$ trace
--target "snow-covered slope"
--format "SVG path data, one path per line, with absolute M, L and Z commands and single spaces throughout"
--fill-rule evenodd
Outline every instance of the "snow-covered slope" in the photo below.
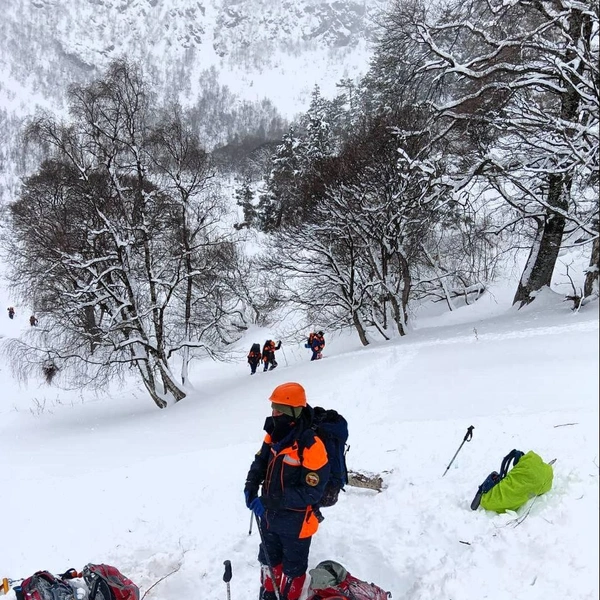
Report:
M 19 137 L 23 120 L 41 108 L 60 114 L 66 110 L 65 96 L 70 84 L 85 82 L 100 76 L 111 60 L 124 57 L 140 62 L 152 90 L 159 99 L 177 99 L 184 104 L 192 104 L 215 85 L 227 86 L 231 97 L 252 101 L 270 100 L 283 117 L 291 118 L 308 108 L 311 92 L 317 83 L 327 97 L 336 94 L 336 85 L 342 78 L 357 77 L 366 71 L 370 54 L 369 45 L 375 33 L 374 17 L 388 4 L 385 0 L 0 0 L 0 206 L 10 199 L 18 185 L 18 178 L 31 170 L 24 164 Z
M 310 568 L 327 557 L 341 562 L 354 574 L 391 590 L 394 600 L 595 600 L 598 596 L 598 326 L 597 302 L 573 314 L 561 298 L 549 292 L 518 313 L 497 293 L 452 314 L 423 318 L 409 337 L 363 349 L 353 336 L 329 337 L 324 360 L 312 364 L 303 345 L 286 342 L 282 327 L 250 331 L 240 348 L 239 361 L 230 364 L 198 363 L 193 375 L 198 391 L 176 406 L 160 412 L 132 381 L 101 398 L 44 387 L 36 383 L 21 390 L 1 363 L 0 445 L 1 501 L 0 576 L 21 577 L 40 569 L 60 571 L 90 562 L 113 563 L 140 585 L 143 593 L 164 576 L 146 597 L 151 600 L 224 598 L 223 560 L 233 561 L 232 599 L 254 599 L 258 594 L 257 531 L 248 536 L 250 517 L 242 493 L 247 469 L 262 438 L 261 427 L 269 410 L 268 395 L 279 382 L 298 381 L 306 387 L 311 403 L 339 409 L 350 422 L 349 468 L 382 474 L 386 488 L 380 493 L 349 487 L 336 506 L 329 509 L 311 548 Z M 537 451 L 546 461 L 557 457 L 553 489 L 513 515 L 471 511 L 468 506 L 479 484 L 512 448 Z M 284 337 L 277 370 L 251 377 L 243 356 L 253 341 Z M 0 332 L 16 335 L 30 316 L 18 307 L 16 320 L 0 317 Z M 473 440 L 465 445 L 446 476 L 441 477 L 470 424 L 475 426 Z
M 365 48 L 374 31 L 373 17 L 386 5 L 386 0 L 201 0 L 195 1 L 157 0 L 3 0 L 0 18 L 0 70 L 4 72 L 4 86 L 15 87 L 14 80 L 31 92 L 40 91 L 45 96 L 60 100 L 68 83 L 84 80 L 98 73 L 112 58 L 124 56 L 142 61 L 160 93 L 168 90 L 192 98 L 202 71 L 214 66 L 234 91 L 249 99 L 268 97 L 278 102 L 280 109 L 289 116 L 306 105 L 309 92 L 316 82 L 332 91 L 341 77 L 356 75 L 366 69 Z

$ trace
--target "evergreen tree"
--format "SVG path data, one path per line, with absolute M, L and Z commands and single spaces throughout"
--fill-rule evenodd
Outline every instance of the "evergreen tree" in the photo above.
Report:
M 236 224 L 234 228 L 239 229 L 252 227 L 256 220 L 258 213 L 257 208 L 254 204 L 254 192 L 251 187 L 251 183 L 248 178 L 244 178 L 240 186 L 235 191 L 236 204 L 243 208 L 243 222 Z
M 272 231 L 279 228 L 285 222 L 292 222 L 297 220 L 299 209 L 299 201 L 298 186 L 302 169 L 302 161 L 300 151 L 301 146 L 294 127 L 290 127 L 289 131 L 283 137 L 282 143 L 278 146 L 272 161 L 272 166 L 266 180 L 264 192 L 261 194 L 257 210 L 259 227 L 264 231 Z

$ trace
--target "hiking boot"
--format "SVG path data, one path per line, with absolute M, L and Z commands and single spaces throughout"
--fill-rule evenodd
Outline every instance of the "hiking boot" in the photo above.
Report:
M 274 591 L 268 591 L 262 590 L 260 597 L 260 600 L 277 600 L 277 597 Z
M 283 574 L 281 582 L 281 595 L 282 600 L 299 600 L 302 593 L 304 583 L 306 578 L 306 574 L 292 578 Z

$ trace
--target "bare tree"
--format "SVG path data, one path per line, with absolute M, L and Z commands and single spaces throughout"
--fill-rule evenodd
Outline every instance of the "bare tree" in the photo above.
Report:
M 552 0 L 520 0 L 513 2 L 472 0 L 448 5 L 428 18 L 426 11 L 411 14 L 419 18 L 398 25 L 421 50 L 415 74 L 436 84 L 434 102 L 441 121 L 447 124 L 447 136 L 453 135 L 467 139 L 471 132 L 479 129 L 488 133 L 479 138 L 479 152 L 470 154 L 473 159 L 470 172 L 475 177 L 485 177 L 516 214 L 534 225 L 533 244 L 513 302 L 523 305 L 534 299 L 537 290 L 549 285 L 564 236 L 579 231 L 591 245 L 598 237 L 598 197 L 591 187 L 598 179 L 599 122 L 598 65 L 598 5 L 590 1 Z M 396 23 L 400 23 L 399 15 L 407 15 L 402 3 L 395 7 Z
M 412 297 L 413 277 L 427 264 L 427 233 L 455 210 L 452 188 L 443 181 L 443 161 L 436 161 L 435 148 L 428 143 L 428 136 L 406 135 L 391 125 L 400 123 L 399 119 L 375 118 L 370 128 L 349 140 L 339 155 L 322 164 L 318 176 L 325 191 L 314 208 L 308 221 L 299 227 L 288 228 L 277 239 L 274 267 L 283 274 L 288 296 L 301 305 L 315 318 L 329 327 L 350 324 L 355 328 L 363 344 L 369 343 L 368 328 L 373 327 L 384 339 L 407 333 L 408 302 Z M 415 121 L 416 115 L 407 108 L 404 118 Z M 317 187 L 304 183 L 304 189 Z
M 48 148 L 52 159 L 42 164 L 37 174 L 27 180 L 20 198 L 10 206 L 11 228 L 7 241 L 12 261 L 11 278 L 25 299 L 34 297 L 47 325 L 28 349 L 53 362 L 61 374 L 77 375 L 81 384 L 103 383 L 129 365 L 137 369 L 150 396 L 160 409 L 185 397 L 190 349 L 215 349 L 234 340 L 235 330 L 229 319 L 230 297 L 220 293 L 226 287 L 220 275 L 237 256 L 228 239 L 216 228 L 221 209 L 217 196 L 206 191 L 211 172 L 207 157 L 185 128 L 176 110 L 170 121 L 155 124 L 149 92 L 137 67 L 120 60 L 112 64 L 103 78 L 86 86 L 76 86 L 70 90 L 71 124 L 60 124 L 47 115 L 36 118 L 28 128 L 28 138 Z M 181 351 L 183 358 L 181 381 L 172 372 L 172 355 Z

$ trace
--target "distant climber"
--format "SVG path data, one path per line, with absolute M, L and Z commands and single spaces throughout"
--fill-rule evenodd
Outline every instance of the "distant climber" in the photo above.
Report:
M 255 374 L 257 368 L 261 361 L 262 355 L 259 343 L 254 343 L 251 348 L 248 354 L 247 359 L 251 369 L 251 375 Z
M 318 360 L 322 358 L 322 350 L 324 349 L 325 345 L 324 335 L 323 331 L 319 331 L 316 333 L 312 334 L 312 339 L 310 343 L 310 348 L 312 351 L 311 361 Z
M 279 365 L 275 359 L 275 351 L 281 349 L 281 341 L 276 345 L 273 340 L 266 340 L 265 345 L 264 343 L 262 354 L 262 358 L 264 365 L 263 371 L 271 370 L 275 369 Z

